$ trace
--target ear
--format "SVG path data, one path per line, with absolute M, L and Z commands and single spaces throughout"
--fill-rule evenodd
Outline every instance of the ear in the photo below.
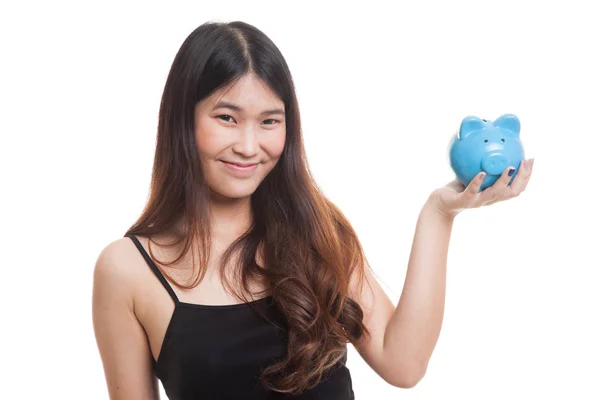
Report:
M 510 130 L 512 132 L 519 137 L 520 133 L 521 125 L 519 119 L 515 115 L 511 114 L 504 114 L 495 120 L 493 124 L 498 127 Z
M 459 140 L 466 138 L 469 134 L 475 131 L 480 130 L 486 127 L 486 123 L 479 118 L 475 116 L 468 116 L 463 119 L 460 127 L 458 135 Z

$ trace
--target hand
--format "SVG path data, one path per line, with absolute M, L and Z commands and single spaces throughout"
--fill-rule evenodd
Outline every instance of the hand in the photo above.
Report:
M 531 176 L 534 159 L 530 159 L 521 161 L 520 167 L 510 186 L 507 186 L 511 179 L 508 175 L 510 168 L 507 168 L 494 184 L 480 192 L 480 188 L 485 174 L 483 172 L 475 176 L 468 186 L 466 187 L 456 179 L 452 181 L 445 186 L 436 190 L 431 194 L 430 199 L 442 215 L 453 218 L 465 209 L 486 206 L 502 201 L 517 197 L 525 190 Z

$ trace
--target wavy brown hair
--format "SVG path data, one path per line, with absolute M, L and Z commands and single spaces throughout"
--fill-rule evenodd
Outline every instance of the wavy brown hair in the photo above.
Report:
M 221 259 L 221 276 L 226 288 L 234 292 L 224 273 L 225 266 L 235 254 L 237 259 L 240 283 L 244 293 L 236 294 L 241 300 L 250 291 L 248 283 L 257 279 L 265 282 L 277 308 L 285 318 L 287 333 L 287 351 L 285 357 L 268 366 L 261 376 L 262 383 L 269 389 L 294 395 L 316 386 L 345 355 L 347 342 L 356 344 L 362 336 L 369 333 L 363 323 L 363 310 L 352 297 L 350 281 L 362 283 L 367 264 L 356 233 L 341 211 L 320 191 L 309 171 L 302 140 L 299 108 L 291 75 L 285 60 L 276 46 L 263 32 L 248 24 L 239 21 L 227 23 L 212 22 L 201 25 L 188 36 L 177 53 L 167 78 L 160 106 L 156 148 L 149 198 L 142 214 L 126 233 L 149 237 L 166 232 L 175 232 L 175 240 L 167 246 L 183 245 L 180 256 L 168 263 L 157 262 L 171 283 L 181 288 L 191 288 L 199 284 L 205 274 L 211 246 L 209 189 L 203 175 L 194 135 L 194 106 L 218 89 L 230 84 L 250 72 L 260 77 L 285 104 L 286 140 L 280 160 L 251 196 L 252 222 L 250 228 L 229 247 Z M 186 284 L 179 283 L 168 274 L 167 267 L 178 261 L 191 250 L 194 261 L 197 243 L 200 261 L 192 279 Z M 261 255 L 262 265 L 257 264 L 257 254 Z

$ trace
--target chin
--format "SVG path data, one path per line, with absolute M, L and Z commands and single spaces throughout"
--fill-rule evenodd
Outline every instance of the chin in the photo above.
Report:
M 248 188 L 239 187 L 237 188 L 213 188 L 211 189 L 213 193 L 217 199 L 226 200 L 237 200 L 244 199 L 249 197 L 256 191 L 256 187 Z

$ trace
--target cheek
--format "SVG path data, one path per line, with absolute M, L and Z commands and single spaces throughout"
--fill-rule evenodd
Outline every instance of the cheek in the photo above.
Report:
M 270 139 L 264 146 L 266 151 L 271 158 L 279 158 L 283 151 L 285 145 L 286 135 L 285 131 L 281 131 L 283 132 L 278 132 L 270 138 Z
M 217 155 L 227 144 L 222 141 L 224 136 L 219 134 L 218 127 L 211 126 L 211 123 L 203 123 L 198 126 L 195 132 L 196 147 L 201 158 L 209 158 Z

